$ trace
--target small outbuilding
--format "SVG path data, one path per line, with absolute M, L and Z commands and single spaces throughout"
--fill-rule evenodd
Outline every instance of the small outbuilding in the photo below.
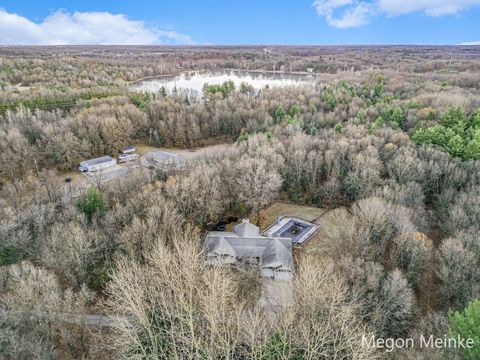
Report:
M 80 165 L 79 170 L 82 172 L 93 172 L 104 169 L 110 167 L 115 166 L 117 163 L 116 159 L 113 158 L 109 156 L 105 156 L 97 158 L 88 160 L 87 160 L 80 162 Z
M 136 152 L 136 147 L 134 146 L 126 146 L 121 149 L 122 154 L 130 154 Z
M 277 222 L 268 227 L 265 232 L 265 236 L 279 237 L 284 238 L 290 238 L 292 242 L 293 246 L 298 246 L 302 245 L 319 229 L 318 225 L 296 217 L 290 217 L 280 217 Z
M 139 157 L 139 155 L 134 153 L 121 153 L 119 157 L 119 162 L 122 163 L 128 162 L 130 161 L 134 161 L 138 159 Z

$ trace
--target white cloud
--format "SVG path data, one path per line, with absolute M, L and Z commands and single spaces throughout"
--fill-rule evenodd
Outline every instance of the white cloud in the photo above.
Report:
M 430 16 L 439 16 L 455 14 L 471 7 L 480 5 L 480 0 L 379 0 L 378 5 L 382 11 L 391 16 L 401 15 L 416 12 L 423 12 Z
M 330 19 L 327 19 L 330 25 L 339 28 L 346 28 L 355 27 L 367 24 L 370 18 L 373 14 L 374 10 L 369 4 L 363 3 L 359 3 L 354 6 L 347 9 L 341 14 L 340 18 L 336 18 L 330 17 Z
M 467 42 L 463 42 L 459 45 L 473 46 L 471 45 L 480 45 L 480 40 L 478 41 L 471 41 Z
M 367 24 L 369 22 L 369 18 L 373 15 L 375 8 L 370 4 L 353 0 L 315 0 L 313 5 L 316 9 L 318 14 L 325 17 L 328 24 L 334 27 L 343 28 L 355 27 Z
M 163 31 L 145 25 L 143 21 L 135 21 L 122 14 L 112 14 L 108 12 L 78 12 L 70 13 L 63 11 L 57 11 L 38 24 L 22 16 L 0 9 L 0 43 L 6 45 L 66 45 L 95 44 L 105 45 L 112 44 L 122 45 L 143 44 L 194 44 L 190 36 L 177 33 L 173 31 Z
M 349 0 L 316 0 L 312 3 L 318 14 L 324 17 L 329 25 L 339 28 L 344 28 L 355 27 L 367 24 L 373 16 L 381 14 L 389 16 L 395 16 L 408 14 L 416 12 L 422 12 L 429 16 L 436 16 L 453 15 L 472 7 L 480 5 L 480 0 L 375 0 L 371 1 Z

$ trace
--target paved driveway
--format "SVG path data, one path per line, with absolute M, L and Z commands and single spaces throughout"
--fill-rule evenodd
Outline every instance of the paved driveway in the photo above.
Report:
M 118 164 L 114 166 L 92 173 L 82 173 L 88 181 L 93 184 L 102 183 L 106 183 L 110 181 L 121 177 L 125 175 L 139 167 L 138 163 L 136 164 L 126 164 L 120 165 Z

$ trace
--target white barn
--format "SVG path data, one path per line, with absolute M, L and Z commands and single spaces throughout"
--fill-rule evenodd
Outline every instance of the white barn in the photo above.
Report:
M 113 166 L 117 164 L 117 160 L 109 156 L 104 156 L 98 158 L 87 160 L 80 162 L 80 165 L 79 170 L 82 172 L 93 172 Z

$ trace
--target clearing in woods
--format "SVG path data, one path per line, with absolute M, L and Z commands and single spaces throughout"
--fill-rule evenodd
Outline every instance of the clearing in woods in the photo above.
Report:
M 334 209 L 330 209 L 307 206 L 285 202 L 277 201 L 261 212 L 263 219 L 261 229 L 263 230 L 276 221 L 279 216 L 290 216 L 300 218 L 316 224 L 320 226 L 319 230 L 312 235 L 301 248 L 294 249 L 295 258 L 301 258 L 302 254 L 317 254 L 323 256 L 328 255 L 329 251 L 328 241 L 332 241 L 330 234 L 335 234 L 337 229 L 342 226 L 347 222 L 350 221 L 352 216 L 345 207 L 341 207 Z

